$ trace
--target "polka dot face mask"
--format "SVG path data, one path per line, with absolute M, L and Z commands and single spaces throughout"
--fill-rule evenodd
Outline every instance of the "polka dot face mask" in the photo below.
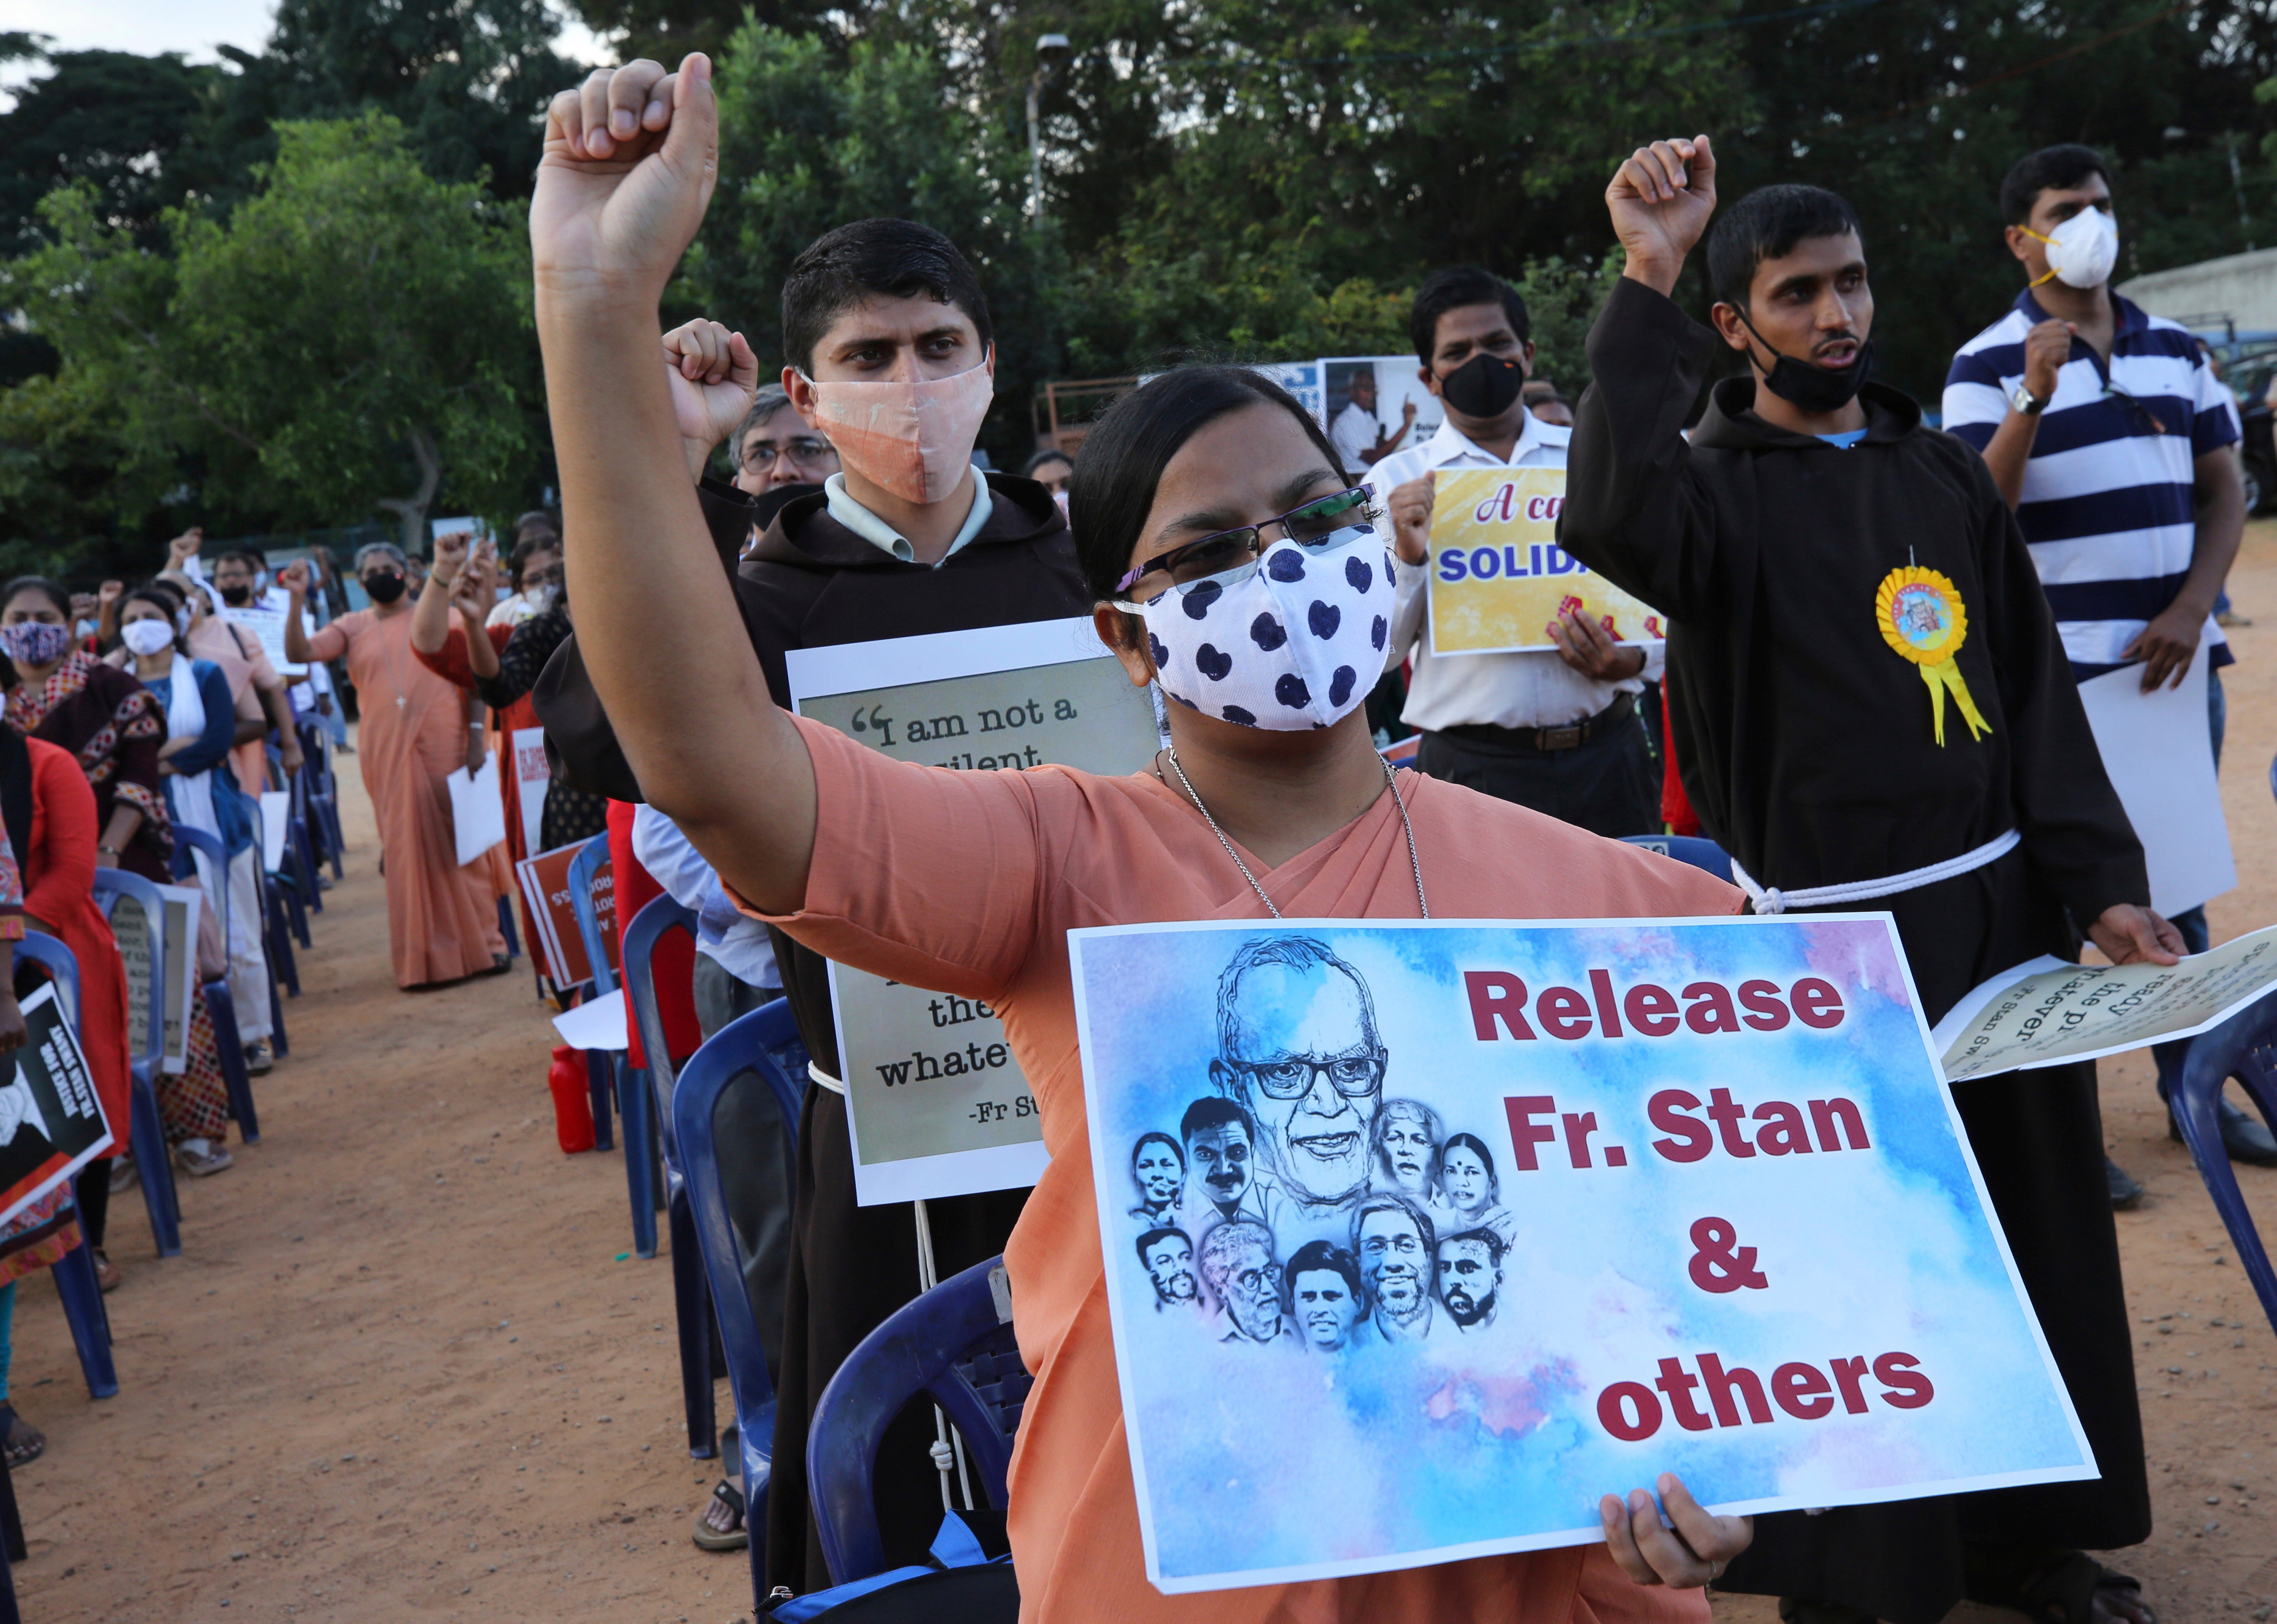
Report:
M 1211 537 L 1160 556 L 1118 583 L 1118 600 L 1142 615 L 1161 687 L 1171 699 L 1212 717 L 1273 731 L 1329 727 L 1360 705 L 1382 673 L 1395 592 L 1392 560 L 1370 522 L 1366 492 L 1355 490 L 1315 502 L 1266 524 Z M 1278 526 L 1282 538 L 1266 545 L 1258 532 Z

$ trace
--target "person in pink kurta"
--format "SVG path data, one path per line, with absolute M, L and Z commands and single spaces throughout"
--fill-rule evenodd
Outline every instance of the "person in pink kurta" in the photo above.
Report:
M 470 728 L 464 695 L 419 661 L 408 645 L 411 617 L 401 555 L 392 547 L 375 544 L 358 553 L 357 572 L 375 606 L 342 616 L 311 635 L 302 629 L 306 568 L 295 563 L 280 576 L 292 599 L 286 644 L 291 660 L 324 661 L 344 658 L 360 699 L 359 760 L 381 834 L 393 970 L 401 987 L 445 983 L 506 967 L 495 903 L 506 886 L 502 846 L 462 866 L 458 864 L 446 775 L 482 759 L 479 723 Z
M 1391 562 L 1357 491 L 1309 413 L 1255 372 L 1225 367 L 1175 370 L 1125 397 L 1093 430 L 1077 469 L 1069 515 L 1100 634 L 1135 683 L 1161 682 L 1172 741 L 1146 774 L 1108 779 L 1060 767 L 965 772 L 895 762 L 776 708 L 689 487 L 704 452 L 739 419 L 758 371 L 748 347 L 725 332 L 659 359 L 659 301 L 700 219 L 717 160 L 717 108 L 700 53 L 668 79 L 655 63 L 632 63 L 553 98 L 530 216 L 538 324 L 564 497 L 579 651 L 636 782 L 756 913 L 840 961 L 933 988 L 986 997 L 1003 1018 L 1054 1154 L 1006 1252 L 1016 1331 L 1036 1384 L 1022 1410 L 1007 1513 L 1024 1621 L 1047 1624 L 1708 1624 L 1702 1587 L 1751 1541 L 1748 1520 L 1708 1513 L 1671 1473 L 1652 1479 L 1674 1524 L 1664 1529 L 1641 1483 L 1604 1484 L 1601 1545 L 1438 1564 L 1375 1575 L 1165 1597 L 1146 1582 L 1108 1320 L 1064 933 L 1073 926 L 1217 918 L 1352 917 L 1453 917 L 1659 916 L 1737 912 L 1740 894 L 1710 878 L 1456 786 L 1394 774 L 1371 747 L 1362 700 L 1384 666 Z M 876 434 L 840 450 L 849 490 L 920 558 L 947 551 L 958 515 L 920 499 L 960 454 L 942 403 L 985 400 L 970 379 L 975 348 L 938 288 L 859 304 L 860 336 L 796 380 L 868 409 Z

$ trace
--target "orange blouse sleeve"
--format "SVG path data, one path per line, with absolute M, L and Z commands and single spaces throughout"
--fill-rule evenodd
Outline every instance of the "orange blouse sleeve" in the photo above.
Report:
M 92 897 L 99 839 L 96 801 L 88 782 L 71 753 L 39 739 L 27 740 L 33 761 L 38 849 L 24 858 L 25 911 L 51 924 L 76 916 L 82 902 Z
M 413 646 L 412 652 L 418 662 L 438 676 L 463 689 L 470 690 L 475 687 L 476 679 L 468 656 L 465 633 L 461 628 L 452 627 L 447 629 L 445 643 L 439 650 L 430 653 Z
M 818 782 L 817 833 L 803 910 L 786 917 L 754 913 L 826 957 L 879 975 L 962 995 L 992 998 L 1009 985 L 1035 949 L 1044 912 L 1045 831 L 1054 820 L 1045 803 L 1072 785 L 1062 771 L 958 771 L 896 761 L 818 722 L 793 716 L 812 759 Z
M 345 622 L 351 617 L 344 616 L 306 634 L 312 662 L 327 663 L 343 657 L 349 648 L 351 637 Z

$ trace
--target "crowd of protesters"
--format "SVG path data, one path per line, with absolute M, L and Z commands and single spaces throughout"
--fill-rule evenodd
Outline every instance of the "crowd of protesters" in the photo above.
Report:
M 394 978 L 407 989 L 501 972 L 513 862 L 607 834 L 620 920 L 666 893 L 697 915 L 694 952 L 656 961 L 675 1059 L 758 1004 L 786 996 L 812 1065 L 793 1139 L 763 1112 L 722 1141 L 778 1399 L 761 1523 L 730 1477 L 690 1530 L 707 1551 L 758 1541 L 778 1597 L 831 1584 L 803 1471 L 815 1405 L 857 1343 L 936 1275 L 1004 1254 L 1032 1390 L 1005 1525 L 1023 1591 L 1043 1618 L 1704 1620 L 1701 1585 L 1778 1596 L 1790 1624 L 1928 1624 L 1965 1597 L 2048 1619 L 2151 1621 L 2139 1584 L 2083 1554 L 2145 1539 L 2150 1506 L 2113 1215 L 2142 1193 L 2104 1154 L 2092 1063 L 1980 1081 L 1956 1100 L 1991 1202 L 2101 1470 L 2098 1482 L 1749 1518 L 1710 1515 L 1673 1479 L 1602 1502 L 1602 1545 L 1199 1597 L 1163 1597 L 1145 1583 L 1086 1166 L 1055 1161 L 1037 1186 L 904 1206 L 858 1203 L 828 962 L 989 993 L 1056 1143 L 1085 1142 L 1062 931 L 1072 926 L 1256 913 L 1408 918 L 1429 909 L 1513 919 L 1888 909 L 1932 1022 L 1983 979 L 2041 952 L 2166 964 L 2210 943 L 2202 908 L 2166 919 L 2077 687 L 2124 667 L 2148 690 L 2229 658 L 2212 615 L 2243 524 L 2235 407 L 2191 334 L 2118 296 L 2109 168 L 2079 146 L 2025 156 L 1999 198 L 2025 291 L 1954 356 L 1939 430 L 1872 371 L 1874 309 L 1862 230 L 1836 194 L 1769 184 L 1722 210 L 1708 137 L 1639 146 L 1605 193 L 1626 267 L 1592 332 L 1578 401 L 1538 377 L 1526 301 L 1497 275 L 1457 265 L 1422 280 L 1409 317 L 1419 382 L 1443 414 L 1428 439 L 1375 416 L 1372 378 L 1330 427 L 1245 368 L 1177 367 L 1129 393 L 1077 445 L 1044 446 L 1013 476 L 973 455 L 996 365 L 990 312 L 974 267 L 940 233 L 900 219 L 851 221 L 807 248 L 781 286 L 782 376 L 766 385 L 741 332 L 703 318 L 657 337 L 657 298 L 700 219 L 712 135 L 707 65 L 634 64 L 556 99 L 533 212 L 538 307 L 568 529 L 528 514 L 507 545 L 444 533 L 425 561 L 376 543 L 352 562 L 366 606 L 336 613 L 317 560 L 283 567 L 182 538 L 153 582 L 80 600 L 37 578 L 4 588 L 0 638 L 12 672 L 0 744 L 0 938 L 50 929 L 81 956 L 89 1066 L 125 1120 L 125 981 L 91 889 L 106 865 L 228 896 L 229 939 L 213 943 L 253 1069 L 270 1065 L 257 797 L 337 739 L 332 664 L 359 700 L 356 751 L 382 835 Z M 792 650 L 1088 616 L 1133 681 L 1164 696 L 1162 755 L 1132 777 L 913 772 L 787 713 Z M 1442 476 L 1527 467 L 1566 470 L 1560 545 L 1664 615 L 1671 636 L 1638 644 L 1568 609 L 1528 652 L 1436 654 L 1423 578 Z M 1229 679 L 1203 637 L 1215 592 L 1238 591 L 1281 542 L 1333 551 L 1358 536 L 1390 545 L 1366 681 L 1292 698 L 1270 655 Z M 1968 603 L 1960 715 L 1922 723 L 1922 675 L 1873 632 L 1877 585 L 1902 567 Z M 930 1422 L 912 1412 L 888 1430 L 874 1469 L 880 1529 L 895 1560 L 926 1549 L 940 1508 Z M 161 1087 L 169 1143 L 194 1177 L 230 1165 L 213 1033 L 193 1025 L 189 1067 Z M 99 1256 L 114 1164 L 98 1163 L 0 1239 L 0 1277 L 51 1263 L 75 1222 Z M 497 762 L 505 844 L 460 863 L 447 779 Z M 1732 860 L 1732 887 L 1617 842 L 1671 829 L 1710 835 Z M 513 739 L 542 728 L 552 759 L 539 808 L 522 807 Z M 287 677 L 228 614 L 256 601 L 281 611 Z M 1163 1133 L 1147 1191 L 1157 1216 L 1180 1202 L 1185 1149 Z M 2226 1109 L 2232 1155 L 2277 1163 L 2267 1128 Z M 1710 325 L 1673 297 L 1696 251 L 1707 271 Z M 171 829 L 212 835 L 228 862 L 177 864 Z M 11 1460 L 37 1452 L 37 1433 L 2 1408 Z M 1416 1162 L 1422 1184 L 1455 1178 L 1436 1142 Z M 2207 682 L 2212 751 L 2226 721 L 2219 677 Z M 1413 734 L 1413 772 L 1382 752 Z

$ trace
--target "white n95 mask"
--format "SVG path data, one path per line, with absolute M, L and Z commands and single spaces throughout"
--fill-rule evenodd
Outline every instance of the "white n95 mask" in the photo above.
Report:
M 979 364 L 950 377 L 917 382 L 806 380 L 815 392 L 817 427 L 832 442 L 842 465 L 898 498 L 918 504 L 941 501 L 956 488 L 970 464 L 974 443 L 993 397 L 992 351 Z
M 1392 560 L 1371 527 L 1358 523 L 1336 532 L 1318 550 L 1283 538 L 1265 550 L 1252 570 L 1204 579 L 1174 587 L 1135 608 L 1143 618 L 1160 684 L 1169 698 L 1209 716 L 1268 730 L 1300 730 L 1333 725 L 1362 704 L 1382 674 L 1395 593 Z
M 2036 286 L 2052 277 L 2078 290 L 2092 289 L 2106 284 L 2115 267 L 2119 241 L 2113 217 L 2099 207 L 2089 206 L 2059 225 L 2052 235 L 2044 236 L 2025 227 L 2026 233 L 2049 245 L 2049 272 L 2031 284 Z

